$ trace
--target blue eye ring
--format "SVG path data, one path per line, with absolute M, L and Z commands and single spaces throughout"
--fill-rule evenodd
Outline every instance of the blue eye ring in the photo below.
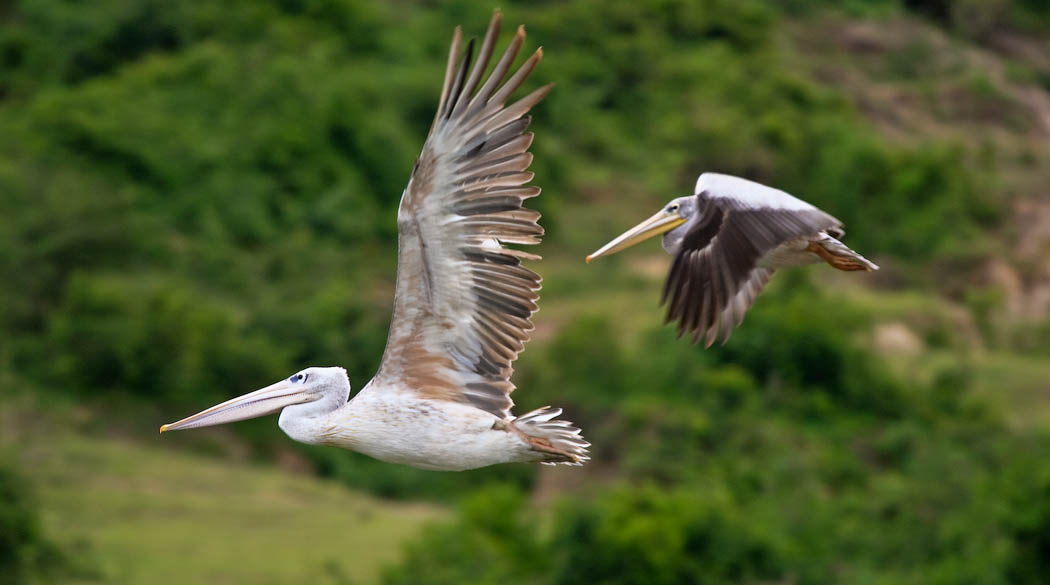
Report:
M 305 382 L 309 375 L 310 374 L 304 374 L 300 373 L 292 376 L 288 379 L 289 382 L 294 383 L 301 382 L 299 381 Z

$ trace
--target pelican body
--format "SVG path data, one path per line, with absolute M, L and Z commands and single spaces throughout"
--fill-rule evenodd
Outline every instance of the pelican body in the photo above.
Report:
M 708 347 L 720 336 L 725 344 L 776 269 L 805 266 L 823 261 L 838 269 L 846 271 L 875 271 L 879 267 L 839 241 L 844 234 L 841 222 L 825 212 L 783 191 L 741 178 L 717 173 L 704 173 L 698 178 L 693 195 L 673 199 L 654 215 L 619 236 L 587 257 L 587 261 L 620 251 L 657 235 L 663 235 L 663 247 L 674 259 L 663 292 L 662 303 L 669 301 L 667 321 L 678 321 L 679 336 L 691 331 L 694 343 L 703 339 Z
M 537 212 L 523 207 L 523 201 L 541 193 L 538 187 L 525 185 L 532 180 L 528 111 L 545 97 L 553 86 L 547 84 L 510 105 L 505 103 L 543 57 L 539 49 L 504 81 L 526 36 L 521 26 L 486 79 L 482 80 L 494 49 L 501 20 L 498 10 L 492 19 L 473 69 L 473 40 L 460 59 L 461 31 L 455 29 L 437 113 L 398 210 L 399 253 L 394 310 L 383 360 L 375 377 L 350 400 L 351 387 L 344 369 L 337 367 L 310 367 L 272 385 L 228 401 L 161 428 L 161 432 L 215 425 L 280 412 L 279 426 L 292 440 L 351 449 L 384 461 L 433 470 L 463 470 L 511 461 L 579 465 L 588 459 L 587 444 L 576 427 L 558 418 L 562 409 L 545 407 L 515 418 L 511 413 L 512 363 L 529 338 L 541 277 L 521 264 L 521 260 L 540 258 L 503 244 L 537 244 L 543 232 Z

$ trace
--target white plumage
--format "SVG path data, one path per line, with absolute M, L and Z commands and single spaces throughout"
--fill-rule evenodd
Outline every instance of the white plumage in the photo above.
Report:
M 394 310 L 385 351 L 378 374 L 349 402 L 350 384 L 342 368 L 308 368 L 287 379 L 160 428 L 164 431 L 220 424 L 280 411 L 279 427 L 297 441 L 352 449 L 385 461 L 438 470 L 460 470 L 513 461 L 576 464 L 586 461 L 588 444 L 572 424 L 556 418 L 562 410 L 545 407 L 516 418 L 511 414 L 512 364 L 528 339 L 541 278 L 521 264 L 521 260 L 539 258 L 503 244 L 537 244 L 542 233 L 538 213 L 521 205 L 541 192 L 538 187 L 525 185 L 532 180 L 528 111 L 551 90 L 547 84 L 508 106 L 507 102 L 543 56 L 539 49 L 506 79 L 526 35 L 521 27 L 486 79 L 482 79 L 493 53 L 502 15 L 494 13 L 475 66 L 471 68 L 473 41 L 461 57 L 459 27 L 454 34 L 437 114 L 401 200 L 398 213 L 399 251 Z
M 733 200 L 742 206 L 754 209 L 766 208 L 771 209 L 794 210 L 800 211 L 817 209 L 812 205 L 785 192 L 762 184 L 735 176 L 708 172 L 700 175 L 695 183 L 694 196 L 705 192 L 708 197 Z

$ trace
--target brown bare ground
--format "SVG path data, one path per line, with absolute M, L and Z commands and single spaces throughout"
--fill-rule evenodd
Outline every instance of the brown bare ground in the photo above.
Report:
M 1011 65 L 1050 75 L 1050 41 L 1000 31 L 990 35 L 982 48 L 953 38 L 935 27 L 916 18 L 898 17 L 881 21 L 857 21 L 831 16 L 822 20 L 798 22 L 790 33 L 806 66 L 818 80 L 843 90 L 872 125 L 891 141 L 919 145 L 932 141 L 949 141 L 963 145 L 974 159 L 993 152 L 1001 201 L 1010 206 L 1012 220 L 999 235 L 1001 253 L 988 261 L 977 285 L 998 287 L 1004 295 L 1004 316 L 1012 320 L 1050 317 L 1050 94 L 1044 86 L 1008 75 Z

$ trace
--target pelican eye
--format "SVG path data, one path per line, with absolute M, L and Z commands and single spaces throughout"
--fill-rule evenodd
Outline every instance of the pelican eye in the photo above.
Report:
M 667 212 L 672 213 L 677 212 L 679 208 L 679 204 L 673 204 L 669 206 L 668 205 Z
M 302 381 L 304 382 L 308 376 L 308 374 L 305 375 L 301 373 L 294 375 L 289 378 L 289 382 L 293 383 L 297 383 Z

